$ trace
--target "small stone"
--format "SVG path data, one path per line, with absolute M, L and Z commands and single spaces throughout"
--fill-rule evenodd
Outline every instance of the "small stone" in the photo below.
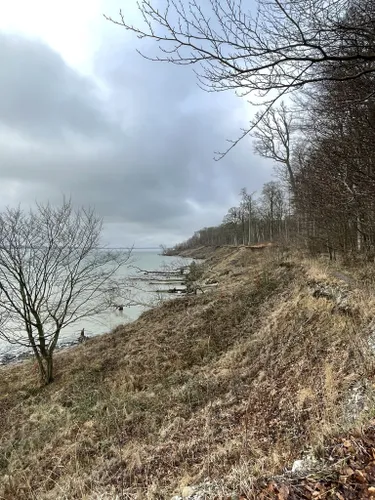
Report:
M 183 488 L 181 492 L 182 498 L 186 498 L 191 497 L 194 493 L 194 488 L 190 487 L 191 486 L 187 486 Z
M 314 467 L 316 461 L 313 457 L 308 457 L 302 460 L 295 460 L 292 466 L 292 473 L 303 473 Z
M 296 473 L 300 472 L 304 470 L 305 465 L 303 460 L 295 460 L 292 466 L 292 473 Z

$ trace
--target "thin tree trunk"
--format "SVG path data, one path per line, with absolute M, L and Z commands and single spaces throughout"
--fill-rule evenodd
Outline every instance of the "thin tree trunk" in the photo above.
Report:
M 357 251 L 360 252 L 361 252 L 362 248 L 362 242 L 361 227 L 361 223 L 359 213 L 357 216 Z
M 248 229 L 249 232 L 248 237 L 248 244 L 250 247 L 251 243 L 251 210 L 251 199 L 250 197 L 249 204 L 249 212 Z
M 40 354 L 36 349 L 36 351 L 34 350 L 35 355 L 38 363 L 39 368 L 39 372 L 40 376 L 42 382 L 47 384 L 47 373 L 45 365 L 44 367 L 43 359 Z
M 46 373 L 45 382 L 47 386 L 49 383 L 53 382 L 53 356 L 51 352 L 45 359 L 46 365 Z

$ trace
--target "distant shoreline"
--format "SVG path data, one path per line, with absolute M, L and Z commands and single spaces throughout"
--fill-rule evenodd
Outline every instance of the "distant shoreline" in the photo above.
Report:
M 26 352 L 22 352 L 18 354 L 13 354 L 9 353 L 5 354 L 0 357 L 0 368 L 4 366 L 23 363 L 23 362 L 33 358 L 34 356 L 31 350 Z M 56 347 L 56 352 L 72 348 L 79 345 L 78 339 L 77 341 L 72 341 L 64 342 Z
M 0 352 L 0 368 L 6 366 L 11 365 L 15 365 L 20 364 L 28 360 L 33 359 L 34 355 L 31 348 L 28 350 L 17 352 L 8 351 L 4 352 Z M 60 352 L 70 348 L 75 347 L 79 345 L 78 339 L 79 331 L 77 330 L 76 338 L 69 340 L 63 340 L 58 344 L 56 348 L 56 352 Z M 178 257 L 177 255 L 173 256 L 166 255 L 162 254 L 160 247 L 141 247 L 137 248 L 133 248 L 133 250 L 141 250 L 145 251 L 149 250 L 154 252 L 159 251 L 157 254 L 161 257 Z M 114 326 L 110 326 L 100 333 L 91 335 L 89 331 L 90 338 L 92 338 L 103 335 L 111 331 L 119 325 Z M 125 321 L 120 324 L 125 324 L 130 323 L 137 320 L 139 316 L 128 321 Z

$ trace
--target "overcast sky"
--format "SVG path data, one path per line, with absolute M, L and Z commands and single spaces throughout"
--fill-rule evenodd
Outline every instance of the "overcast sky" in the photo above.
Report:
M 198 228 L 220 223 L 228 208 L 237 203 L 239 190 L 245 186 L 251 191 L 258 190 L 271 178 L 272 166 L 254 155 L 250 140 L 244 141 L 224 159 L 219 162 L 213 161 L 214 151 L 225 149 L 225 139 L 237 137 L 240 127 L 246 125 L 251 112 L 247 103 L 228 93 L 208 94 L 198 88 L 192 69 L 147 61 L 135 52 L 141 41 L 103 19 L 102 13 L 115 17 L 120 8 L 136 22 L 137 12 L 133 0 L 71 0 L 0 0 L 0 206 L 49 200 L 57 204 L 64 195 L 71 196 L 75 204 L 92 205 L 105 220 L 105 239 L 112 245 L 158 246 L 174 244 L 188 237 Z

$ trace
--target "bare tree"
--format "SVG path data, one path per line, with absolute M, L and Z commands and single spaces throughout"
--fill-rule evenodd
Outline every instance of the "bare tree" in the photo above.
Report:
M 281 223 L 285 215 L 284 210 L 284 194 L 279 184 L 273 180 L 263 185 L 262 194 L 262 210 L 269 227 L 269 237 L 272 242 L 276 234 L 281 234 Z M 277 226 L 274 225 L 277 221 Z
M 223 219 L 223 225 L 232 228 L 233 234 L 233 244 L 236 245 L 238 244 L 238 228 L 242 228 L 242 238 L 244 244 L 244 221 L 243 210 L 239 207 L 231 207 L 226 214 Z
M 127 291 L 124 281 L 118 278 L 118 270 L 128 262 L 131 253 L 100 249 L 100 240 L 102 221 L 90 210 L 80 209 L 74 210 L 70 201 L 64 201 L 61 207 L 55 208 L 48 204 L 44 205 L 38 204 L 35 210 L 27 212 L 20 209 L 8 209 L 0 215 L 0 313 L 1 317 L 0 336 L 11 343 L 31 348 L 37 360 L 42 380 L 47 384 L 53 380 L 53 356 L 61 331 L 66 327 L 83 318 L 101 313 L 120 299 L 126 301 Z
M 248 237 L 247 242 L 249 246 L 252 240 L 251 236 L 252 228 L 252 219 L 254 204 L 253 198 L 256 193 L 255 191 L 250 194 L 248 193 L 246 188 L 242 188 L 240 193 L 241 199 L 240 206 L 244 214 L 247 219 L 248 227 Z
M 114 23 L 134 33 L 140 38 L 152 39 L 157 42 L 160 50 L 157 56 L 144 56 L 155 61 L 162 61 L 183 65 L 199 65 L 201 69 L 196 72 L 201 86 L 210 91 L 234 90 L 241 96 L 255 97 L 267 105 L 267 111 L 282 96 L 310 84 L 325 81 L 350 81 L 375 71 L 375 55 L 373 50 L 375 6 L 373 0 L 255 0 L 252 9 L 239 0 L 209 0 L 205 2 L 177 0 L 165 0 L 160 8 L 155 0 L 141 0 L 138 5 L 144 24 L 137 26 L 129 24 L 121 11 L 118 19 L 106 18 Z M 227 152 L 250 132 L 250 126 L 232 144 Z M 326 68 L 336 64 L 336 71 L 327 73 Z M 347 63 L 351 65 L 342 72 L 339 65 Z
M 279 107 L 270 109 L 266 114 L 258 114 L 255 119 L 254 124 L 254 128 L 252 134 L 255 139 L 254 146 L 255 152 L 261 156 L 272 160 L 281 166 L 280 177 L 287 180 L 292 192 L 295 192 L 296 184 L 291 160 L 292 154 L 292 135 L 296 128 L 295 123 L 296 119 L 291 110 L 290 111 L 283 102 Z

